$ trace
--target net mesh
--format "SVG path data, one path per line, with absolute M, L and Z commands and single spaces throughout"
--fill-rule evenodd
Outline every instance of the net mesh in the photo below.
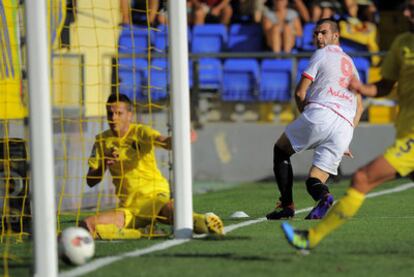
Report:
M 121 208 L 119 200 L 120 192 L 115 190 L 113 179 L 121 179 L 125 176 L 113 176 L 107 171 L 99 184 L 90 189 L 87 184 L 88 163 L 97 135 L 108 129 L 106 114 L 106 102 L 109 95 L 122 93 L 128 96 L 133 104 L 133 121 L 157 130 L 162 134 L 169 134 L 168 78 L 167 39 L 167 27 L 150 21 L 161 16 L 160 11 L 151 7 L 151 1 L 143 1 L 142 7 L 132 7 L 122 0 L 83 0 L 71 1 L 53 0 L 48 2 L 48 25 L 51 50 L 50 54 L 53 125 L 57 220 L 57 230 L 59 234 L 65 227 L 78 225 L 88 216 L 98 216 L 106 211 Z M 0 52 L 0 121 L 0 161 L 1 239 L 2 255 L 4 262 L 4 274 L 8 276 L 8 269 L 24 251 L 20 243 L 29 249 L 31 213 L 29 204 L 30 180 L 29 132 L 27 122 L 27 89 L 25 77 L 25 67 L 24 20 L 24 5 L 15 0 L 0 1 Z M 148 225 L 139 226 L 143 236 L 148 237 L 164 235 L 172 230 L 162 226 L 160 231 L 155 224 L 158 211 L 152 201 L 151 215 L 145 214 Z M 170 152 L 156 150 L 155 155 L 160 173 L 170 179 Z M 149 190 L 155 191 L 156 182 L 148 182 Z M 137 228 L 132 223 L 128 228 Z M 135 209 L 134 216 L 140 212 Z

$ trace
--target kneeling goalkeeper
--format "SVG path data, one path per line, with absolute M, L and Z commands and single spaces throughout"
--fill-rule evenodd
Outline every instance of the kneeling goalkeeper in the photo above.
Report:
M 160 147 L 167 150 L 171 150 L 171 137 L 163 136 L 157 131 L 145 125 L 132 123 L 133 114 L 131 100 L 124 94 L 111 94 L 108 99 L 106 104 L 108 124 L 110 128 L 96 136 L 92 152 L 88 162 L 89 166 L 87 177 L 87 184 L 91 188 L 100 182 L 108 168 L 111 175 L 118 201 L 115 209 L 101 212 L 95 215 L 85 218 L 81 225 L 89 230 L 94 238 L 107 239 L 129 239 L 140 238 L 142 234 L 141 230 L 149 227 L 152 234 L 155 222 L 173 224 L 173 206 L 168 182 L 162 175 L 158 168 L 155 156 L 155 147 Z M 193 213 L 194 227 L 194 233 L 209 233 L 221 235 L 224 233 L 223 223 L 219 217 L 212 213 L 202 214 Z

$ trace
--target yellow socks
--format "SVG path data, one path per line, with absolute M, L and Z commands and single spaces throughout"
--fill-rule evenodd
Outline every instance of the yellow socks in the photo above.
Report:
M 97 224 L 95 228 L 95 231 L 94 238 L 99 238 L 104 240 L 123 239 L 137 239 L 141 238 L 141 233 L 138 229 L 126 228 L 120 228 L 113 224 Z
M 344 223 L 348 219 L 355 215 L 361 206 L 364 200 L 365 196 L 364 194 L 351 187 L 347 191 L 344 197 L 343 197 L 336 203 L 322 220 L 315 226 L 309 230 L 309 244 L 310 248 L 314 247 L 326 236 Z
M 193 213 L 193 230 L 195 234 L 205 234 L 209 232 L 208 227 L 206 223 L 206 218 L 204 214 Z
M 218 216 L 213 213 L 210 212 L 205 214 L 201 214 L 193 213 L 193 229 L 194 233 L 199 234 L 205 234 L 220 235 L 218 236 L 224 235 L 225 231 L 224 230 L 224 225 L 222 221 Z

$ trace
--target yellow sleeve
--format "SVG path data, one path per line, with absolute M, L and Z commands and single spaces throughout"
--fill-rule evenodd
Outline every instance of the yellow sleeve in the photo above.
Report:
M 401 66 L 400 49 L 400 42 L 399 44 L 400 39 L 397 37 L 392 44 L 390 48 L 383 61 L 381 68 L 381 74 L 384 79 L 386 79 L 394 81 L 398 81 L 398 80 L 400 73 Z
M 102 146 L 97 139 L 94 144 L 89 158 L 88 160 L 88 164 L 90 168 L 95 169 L 99 169 L 97 168 L 101 167 L 103 157 L 102 152 Z
M 142 128 L 140 128 L 140 130 L 138 134 L 140 139 L 141 140 L 147 143 L 151 143 L 152 142 L 161 135 L 158 131 L 147 126 L 142 126 Z

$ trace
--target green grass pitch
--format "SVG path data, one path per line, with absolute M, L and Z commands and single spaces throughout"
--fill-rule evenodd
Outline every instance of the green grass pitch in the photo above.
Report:
M 235 276 L 326 276 L 330 275 L 351 276 L 414 276 L 414 209 L 413 205 L 414 189 L 401 191 L 367 199 L 358 214 L 346 224 L 328 237 L 314 250 L 307 256 L 301 255 L 287 244 L 280 229 L 280 222 L 259 220 L 254 224 L 238 228 L 228 233 L 221 239 L 199 238 L 159 251 L 151 251 L 144 255 L 130 257 L 125 254 L 172 242 L 172 239 L 143 239 L 134 241 L 96 242 L 96 254 L 93 260 L 85 266 L 76 268 L 59 263 L 59 271 L 65 276 Z M 196 195 L 193 201 L 195 210 L 201 212 L 212 211 L 221 216 L 227 228 L 250 220 L 261 219 L 273 208 L 277 197 L 276 185 L 272 183 L 252 183 L 233 186 Z M 31 243 L 9 245 L 10 260 L 3 260 L 3 265 L 7 262 L 9 276 L 31 276 L 32 260 L 30 256 Z M 297 210 L 313 206 L 313 202 L 306 192 L 303 180 L 294 185 L 294 197 Z M 291 222 L 294 226 L 306 228 L 313 225 L 316 221 L 305 221 L 306 212 L 298 213 Z M 348 180 L 331 186 L 331 190 L 337 199 L 343 194 L 348 185 Z M 411 181 L 403 179 L 380 186 L 375 192 L 400 186 Z M 251 217 L 247 219 L 231 219 L 229 215 L 238 210 L 244 211 Z M 115 260 L 105 265 L 102 258 Z M 6 250 L 2 243 L 1 248 L 3 256 Z M 73 270 L 81 270 L 82 275 Z M 0 274 L 4 275 L 4 267 Z

